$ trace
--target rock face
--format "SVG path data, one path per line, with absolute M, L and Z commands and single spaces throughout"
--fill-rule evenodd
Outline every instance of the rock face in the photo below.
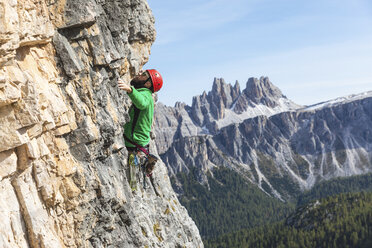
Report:
M 153 187 L 147 177 L 146 182 L 150 187 L 142 187 L 143 177 L 138 191 L 132 193 L 128 184 L 126 159 L 127 155 L 122 136 L 124 123 L 129 119 L 127 112 L 131 104 L 129 98 L 117 89 L 116 80 L 119 75 L 128 80 L 143 67 L 149 57 L 151 44 L 155 40 L 154 19 L 146 0 L 93 0 L 35 1 L 0 0 L 0 219 L 0 247 L 203 247 L 198 230 L 185 209 L 179 202 L 170 184 L 165 165 L 161 162 L 155 167 Z M 152 140 L 152 153 L 158 153 Z
M 220 129 L 233 123 L 239 123 L 248 118 L 252 118 L 259 115 L 265 115 L 269 116 L 278 113 L 297 109 L 301 107 L 286 98 L 279 89 L 272 84 L 267 77 L 261 77 L 260 79 L 250 78 L 247 83 L 246 88 L 242 92 L 237 81 L 234 86 L 225 83 L 224 79 L 215 78 L 213 84 L 212 91 L 193 98 L 192 106 L 180 103 L 176 103 L 174 108 L 168 107 L 158 103 L 156 110 L 156 117 L 155 121 L 157 140 L 157 145 L 159 153 L 163 153 L 167 151 L 173 142 L 179 138 L 184 137 L 207 134 L 216 134 Z
M 264 111 L 258 116 L 220 128 L 215 133 L 207 132 L 189 132 L 190 121 L 184 123 L 185 117 L 197 115 L 209 118 L 214 117 L 215 123 L 219 123 L 218 116 L 214 115 L 212 108 L 207 106 L 225 106 L 235 111 L 238 106 L 265 106 L 272 109 L 280 105 L 283 98 L 282 93 L 265 78 L 258 79 L 249 79 L 245 90 L 234 100 L 231 85 L 227 91 L 215 82 L 214 89 L 221 89 L 218 96 L 213 96 L 216 104 L 206 99 L 212 99 L 213 92 L 194 98 L 194 102 L 205 102 L 194 106 L 204 106 L 203 110 L 198 112 L 198 108 L 182 107 L 185 111 L 181 112 L 178 106 L 172 108 L 161 106 L 166 109 L 171 117 L 168 122 L 172 129 L 158 128 L 169 136 L 156 137 L 168 144 L 158 149 L 164 151 L 162 158 L 166 164 L 171 175 L 175 177 L 175 187 L 182 194 L 182 187 L 176 179 L 176 175 L 181 172 L 189 172 L 192 167 L 196 167 L 199 181 L 204 184 L 208 184 L 207 173 L 213 173 L 213 169 L 220 166 L 231 168 L 269 194 L 285 201 L 296 196 L 304 190 L 310 188 L 317 182 L 335 177 L 356 175 L 372 171 L 372 91 L 311 106 L 294 109 L 293 105 L 287 105 L 292 110 L 274 114 Z M 177 122 L 172 118 L 172 114 L 180 120 L 177 127 Z M 194 126 L 199 127 L 201 122 L 193 121 Z M 174 132 L 173 140 L 170 134 Z M 173 113 L 182 113 L 178 115 Z

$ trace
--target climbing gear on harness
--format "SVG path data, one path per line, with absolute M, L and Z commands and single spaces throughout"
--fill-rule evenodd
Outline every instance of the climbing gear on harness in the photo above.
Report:
M 158 159 L 155 155 L 151 154 L 149 154 L 147 158 L 147 159 L 143 165 L 144 168 L 143 169 L 146 174 L 147 177 L 151 176 L 155 165 L 158 160 Z
M 143 152 L 146 156 L 146 160 L 145 161 L 140 167 L 142 171 L 143 175 L 143 182 L 145 190 L 147 188 L 146 181 L 146 177 L 149 177 L 152 184 L 157 195 L 158 195 L 153 183 L 152 172 L 155 166 L 155 165 L 159 159 L 154 155 L 149 153 L 149 151 L 145 148 L 132 141 L 127 137 L 124 134 L 124 139 L 128 142 L 134 145 L 135 145 L 138 150 Z M 132 178 L 135 177 L 135 172 L 134 174 L 130 173 L 131 180 L 130 180 L 132 183 Z M 131 152 L 130 156 L 133 155 L 136 160 L 137 156 Z M 136 166 L 132 167 L 129 168 L 133 168 L 133 171 L 135 171 Z M 136 180 L 134 178 L 133 183 L 137 184 Z M 129 157 L 129 162 L 131 161 L 130 158 L 132 157 Z M 132 184 L 131 186 L 131 187 L 133 191 Z M 138 165 L 138 160 L 137 162 L 137 167 Z
M 137 149 L 141 151 L 145 154 L 147 159 L 146 160 L 142 167 L 146 173 L 147 176 L 151 176 L 153 170 L 156 163 L 159 159 L 154 155 L 149 153 L 147 149 L 143 147 L 132 141 L 124 135 L 124 139 L 130 143 L 136 146 Z
M 163 83 L 163 81 L 162 77 L 158 71 L 154 69 L 150 69 L 146 70 L 149 74 L 150 75 L 153 86 L 153 91 L 155 92 L 159 91 L 162 87 Z

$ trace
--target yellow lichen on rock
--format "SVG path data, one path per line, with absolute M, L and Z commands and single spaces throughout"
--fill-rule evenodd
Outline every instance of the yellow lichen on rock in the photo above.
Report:
M 155 235 L 158 239 L 161 243 L 163 240 L 164 240 L 162 236 L 161 235 L 161 230 L 160 225 L 158 222 L 153 225 L 153 230 Z

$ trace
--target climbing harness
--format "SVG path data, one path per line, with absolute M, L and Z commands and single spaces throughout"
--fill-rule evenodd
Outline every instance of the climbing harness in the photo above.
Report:
M 154 155 L 149 153 L 149 151 L 145 148 L 132 141 L 127 137 L 124 134 L 124 139 L 128 142 L 136 146 L 137 149 L 142 152 L 146 155 L 146 159 L 142 165 L 139 165 L 139 163 L 137 157 L 135 153 L 130 153 L 129 157 L 130 179 L 130 186 L 133 192 L 137 189 L 136 171 L 136 167 L 138 167 L 142 170 L 143 178 L 143 185 L 144 189 L 147 189 L 146 177 L 149 177 L 151 183 L 153 187 L 156 194 L 159 195 L 155 187 L 153 179 L 152 172 L 156 163 L 159 159 Z

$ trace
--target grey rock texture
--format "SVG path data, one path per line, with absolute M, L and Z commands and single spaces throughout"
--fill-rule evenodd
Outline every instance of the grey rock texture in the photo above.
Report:
M 117 79 L 119 75 L 125 80 L 130 80 L 148 60 L 151 46 L 155 39 L 154 18 L 146 0 L 120 0 L 10 1 L 0 1 L 0 110 L 0 199 L 0 247 L 191 247 L 204 247 L 197 227 L 177 198 L 171 186 L 166 167 L 160 160 L 155 168 L 153 184 L 139 173 L 138 190 L 133 194 L 129 186 L 126 161 L 127 155 L 123 140 L 123 126 L 129 118 L 127 112 L 131 104 L 128 96 L 117 88 Z M 151 143 L 151 153 L 158 153 L 153 139 Z
M 247 119 L 240 123 L 235 123 L 222 128 L 215 134 L 191 136 L 186 136 L 175 139 L 167 151 L 162 155 L 162 159 L 167 165 L 172 176 L 180 172 L 188 172 L 192 166 L 198 168 L 198 177 L 201 183 L 208 184 L 206 175 L 208 171 L 213 174 L 213 168 L 220 166 L 225 166 L 237 171 L 264 191 L 282 200 L 289 200 L 305 190 L 310 188 L 317 182 L 335 177 L 362 174 L 372 171 L 372 91 L 363 94 L 335 100 L 312 106 L 268 116 L 263 115 Z M 258 80 L 249 80 L 247 90 L 253 88 L 250 98 L 257 99 L 257 96 L 268 95 L 266 104 L 274 105 L 269 99 L 273 99 L 281 94 L 275 87 L 271 87 L 273 91 L 266 91 L 255 86 Z M 182 186 L 177 181 L 175 189 L 182 194 Z
M 158 104 L 156 111 L 155 129 L 158 140 L 157 145 L 159 153 L 163 153 L 168 150 L 173 141 L 181 137 L 210 134 L 212 135 L 218 133 L 220 129 L 233 123 L 239 123 L 248 118 L 252 118 L 259 115 L 266 115 L 268 116 L 285 111 L 295 110 L 301 107 L 286 98 L 279 89 L 272 84 L 267 77 L 261 77 L 260 79 L 250 78 L 246 84 L 246 88 L 241 92 L 239 83 L 236 81 L 234 86 L 226 83 L 224 79 L 215 78 L 213 84 L 212 89 L 209 93 L 203 92 L 202 95 L 193 97 L 192 106 L 177 102 L 174 108 Z
M 244 92 L 247 97 L 251 100 L 256 103 L 261 103 L 267 105 L 271 107 L 275 107 L 278 103 L 277 100 L 282 97 L 283 97 L 283 95 L 279 88 L 278 88 L 271 83 L 268 78 L 262 78 L 259 80 L 254 78 L 250 78 L 247 83 L 247 84 L 246 88 Z

